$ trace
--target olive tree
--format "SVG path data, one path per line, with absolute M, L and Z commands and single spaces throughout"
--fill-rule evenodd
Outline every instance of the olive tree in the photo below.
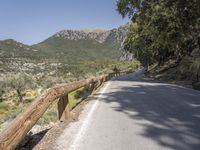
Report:
M 33 88 L 36 86 L 34 80 L 30 75 L 23 73 L 16 73 L 18 74 L 13 74 L 7 75 L 3 77 L 3 81 L 4 83 L 5 89 L 10 90 L 15 90 L 17 95 L 19 99 L 19 103 L 23 103 L 23 96 L 22 91 L 26 89 Z

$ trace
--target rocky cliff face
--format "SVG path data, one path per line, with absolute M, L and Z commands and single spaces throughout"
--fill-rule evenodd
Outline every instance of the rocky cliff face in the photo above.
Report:
M 122 53 L 120 57 L 120 61 L 124 61 L 129 60 L 129 61 L 134 59 L 133 54 L 129 52 L 123 51 L 122 49 Z
M 100 29 L 88 30 L 89 29 L 83 30 L 63 30 L 59 32 L 54 35 L 56 37 L 63 38 L 65 39 L 78 41 L 79 40 L 94 40 L 99 43 L 103 43 L 111 38 L 113 41 L 122 42 L 126 36 L 127 32 L 128 32 L 128 28 L 129 24 L 125 24 L 127 25 L 121 26 L 118 28 L 110 30 L 104 30 Z

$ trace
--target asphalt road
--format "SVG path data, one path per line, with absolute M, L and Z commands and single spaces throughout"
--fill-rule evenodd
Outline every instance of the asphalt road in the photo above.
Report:
M 115 78 L 107 83 L 103 89 L 97 94 L 93 101 L 88 104 L 80 116 L 78 121 L 70 124 L 69 126 L 57 140 L 54 149 L 65 150 L 200 150 L 200 92 L 174 85 L 156 82 L 143 76 L 143 71 L 140 70 L 135 73 L 130 74 Z

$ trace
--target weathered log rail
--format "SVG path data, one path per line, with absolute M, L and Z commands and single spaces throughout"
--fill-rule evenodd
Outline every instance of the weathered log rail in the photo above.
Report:
M 26 135 L 36 123 L 49 107 L 55 100 L 58 100 L 58 114 L 60 121 L 62 121 L 66 120 L 70 117 L 70 113 L 68 99 L 68 94 L 82 87 L 86 86 L 90 86 L 90 88 L 95 89 L 99 87 L 102 83 L 107 81 L 114 76 L 117 76 L 122 74 L 129 73 L 130 71 L 128 72 L 124 72 L 110 73 L 110 74 L 97 77 L 89 79 L 73 82 L 72 83 L 60 84 L 46 90 L 22 113 L 15 118 L 4 131 L 0 133 L 0 150 L 12 150 L 16 148 Z

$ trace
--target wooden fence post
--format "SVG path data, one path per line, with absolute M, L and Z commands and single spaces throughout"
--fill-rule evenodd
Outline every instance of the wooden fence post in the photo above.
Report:
M 92 94 L 95 88 L 95 82 L 93 82 L 95 81 L 91 82 L 89 86 L 90 92 Z
M 104 76 L 103 81 L 104 82 L 108 81 L 107 80 L 107 76 Z
M 111 78 L 111 73 L 109 73 L 108 76 L 108 80 L 112 79 Z
M 60 121 L 64 121 L 68 119 L 69 119 L 70 115 L 69 102 L 68 98 L 68 94 L 64 96 L 59 99 L 58 104 L 58 113 L 59 119 Z
M 106 81 L 110 80 L 109 79 L 109 73 L 106 77 Z

